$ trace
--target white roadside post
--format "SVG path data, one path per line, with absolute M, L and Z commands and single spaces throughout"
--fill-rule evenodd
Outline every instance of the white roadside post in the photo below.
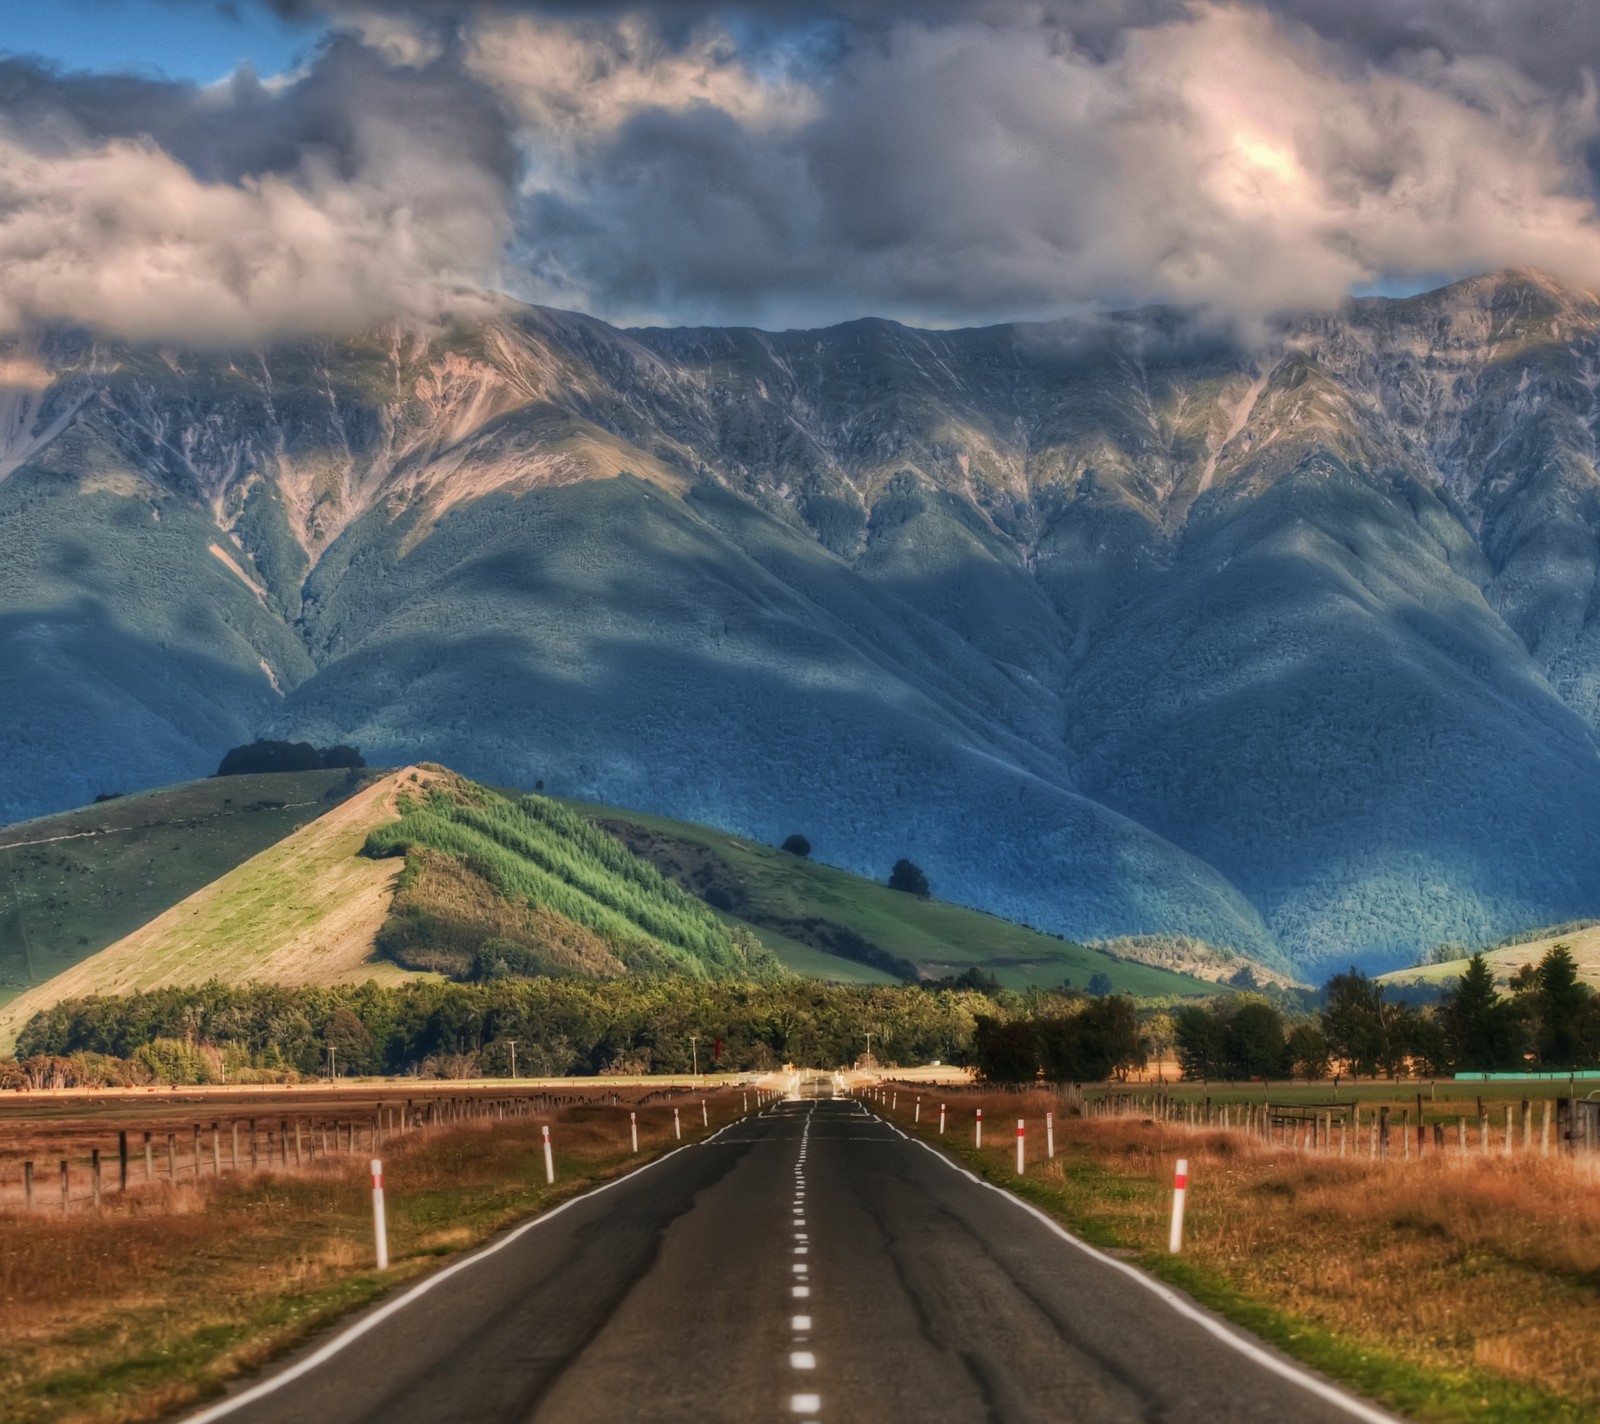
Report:
M 637 1117 L 636 1112 L 630 1112 L 630 1129 L 632 1144 L 632 1150 L 635 1155 L 638 1151 L 638 1140 Z
M 748 1092 L 742 1094 L 742 1112 L 748 1112 L 749 1108 L 748 1101 Z
M 945 1131 L 946 1111 L 946 1105 L 941 1102 L 939 1113 L 939 1133 L 942 1137 Z
M 1053 1113 L 1047 1110 L 1046 1119 L 1046 1135 L 1047 1159 L 1054 1160 Z
M 679 1109 L 674 1107 L 674 1116 L 675 1140 L 681 1140 L 681 1125 Z
M 706 1100 L 702 1098 L 702 1111 L 703 1125 L 708 1127 L 709 1123 Z
M 897 1103 L 898 1095 L 896 1091 L 891 1098 L 891 1111 L 897 1111 Z
M 1176 1164 L 1171 1225 L 1169 1241 L 1169 1253 L 1176 1254 L 1181 1251 L 1187 1186 L 1188 1166 L 1188 1159 L 1179 1159 Z
M 380 1159 L 372 1159 L 370 1164 L 371 1176 L 374 1232 L 377 1269 L 381 1271 L 389 1268 L 382 1163 Z
M 1023 1175 L 1025 1171 L 1025 1120 L 1019 1118 L 1017 1122 L 1016 1145 L 1016 1168 L 1018 1175 Z
M 981 1149 L 982 1139 L 982 1111 L 980 1107 L 976 1110 L 975 1129 L 975 1147 Z
M 914 1122 L 920 1123 L 920 1114 L 921 1098 L 918 1096 L 915 1103 L 915 1109 Z
M 550 1129 L 548 1125 L 542 1127 L 543 1151 L 547 1180 L 547 1184 L 553 1184 L 555 1179 L 553 1161 L 552 1147 L 550 1137 Z

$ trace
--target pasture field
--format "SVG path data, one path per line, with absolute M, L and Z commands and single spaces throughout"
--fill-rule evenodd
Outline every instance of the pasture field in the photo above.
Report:
M 684 1141 L 696 1140 L 739 1116 L 748 1089 L 575 1084 L 569 1080 L 538 1093 L 531 1084 L 365 1084 L 318 1091 L 14 1096 L 0 1100 L 0 1339 L 0 1413 L 8 1424 L 45 1424 L 60 1420 L 123 1424 L 153 1419 L 218 1391 L 224 1381 L 288 1349 L 313 1331 L 517 1220 L 539 1212 L 676 1145 L 672 1112 L 679 1110 Z M 409 1097 L 418 1109 L 433 1103 L 435 1123 L 383 1138 L 391 1266 L 383 1273 L 374 1268 L 367 1172 L 370 1123 L 380 1108 L 390 1124 Z M 232 1169 L 230 1126 L 234 1119 L 257 1123 L 258 1166 Z M 50 1163 L 33 1212 L 24 1211 L 19 1186 L 23 1157 Z M 122 1129 L 138 1144 L 128 1191 L 118 1191 L 114 1142 Z M 105 1187 L 98 1212 L 87 1195 L 86 1156 L 93 1145 L 101 1148 Z M 73 1201 L 61 1212 L 54 1163 L 65 1155 L 73 1164 Z M 544 1183 L 542 1127 L 552 1130 L 557 1182 Z M 222 1174 L 213 1173 L 210 1130 L 214 1119 L 223 1125 Z M 283 1121 L 302 1124 L 301 1151 L 284 1153 Z M 143 1137 L 150 1130 L 157 1141 L 154 1176 L 145 1181 Z M 629 1113 L 638 1114 L 640 1153 L 630 1152 Z M 174 1176 L 167 1177 L 167 1132 L 177 1139 Z M 191 1153 L 193 1124 L 203 1124 L 198 1164 Z M 358 1128 L 352 1149 L 337 1132 L 341 1123 Z M 265 1153 L 267 1130 L 276 1138 L 270 1167 Z
M 1078 1118 L 1057 1094 L 937 1090 L 950 1111 L 941 1141 L 935 1102 L 924 1087 L 921 1123 L 914 1122 L 917 1088 L 903 1088 L 873 1109 L 1058 1219 L 1081 1238 L 1158 1275 L 1297 1358 L 1412 1419 L 1523 1424 L 1594 1419 L 1600 1410 L 1600 1360 L 1592 1346 L 1600 1331 L 1600 1175 L 1588 1162 L 1530 1152 L 1502 1157 L 1499 1127 L 1491 1113 L 1491 1156 L 1435 1152 L 1402 1160 L 1397 1136 L 1388 1161 L 1266 1143 L 1243 1131 L 1191 1126 L 1142 1116 Z M 1182 1254 L 1167 1254 L 1174 1166 L 1179 1157 L 1189 1162 L 1187 1222 Z M 1016 1176 L 1014 1123 L 1027 1122 L 1025 1177 Z M 1045 1160 L 1044 1113 L 1054 1111 L 1056 1158 Z M 974 1147 L 974 1111 L 984 1109 L 985 1143 Z M 1401 1108 L 1409 1098 L 1390 1087 L 1389 1101 Z
M 977 911 L 936 899 L 923 900 L 862 877 L 713 828 L 632 811 L 572 801 L 569 805 L 598 821 L 669 876 L 726 905 L 727 913 L 747 923 L 787 967 L 799 973 L 848 982 L 893 982 L 916 971 L 933 978 L 959 975 L 972 967 L 993 975 L 1006 987 L 1059 986 L 1068 979 L 1082 989 L 1096 973 L 1105 973 L 1115 991 L 1149 999 L 1215 994 L 1215 986 L 1180 974 L 1126 960 Z M 862 945 L 878 952 L 868 959 Z
M 127 935 L 342 802 L 359 785 L 342 770 L 212 778 L 121 797 L 78 810 L 0 828 L 0 1006 Z

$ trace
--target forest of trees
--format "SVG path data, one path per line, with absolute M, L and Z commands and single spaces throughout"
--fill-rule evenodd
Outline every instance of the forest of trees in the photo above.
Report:
M 1237 996 L 1181 1008 L 1173 1015 L 1175 1048 L 1184 1075 L 1196 1079 L 1319 1078 L 1333 1070 L 1357 1076 L 1439 1075 L 1476 1071 L 1562 1071 L 1600 1066 L 1600 996 L 1580 980 L 1570 948 L 1558 943 L 1536 964 L 1525 965 L 1512 977 L 1509 994 L 1502 994 L 1482 953 L 1472 956 L 1466 971 L 1432 1007 L 1390 1000 L 1383 985 L 1354 969 L 1333 977 L 1324 988 L 1321 1012 L 1293 1023 L 1269 1002 Z

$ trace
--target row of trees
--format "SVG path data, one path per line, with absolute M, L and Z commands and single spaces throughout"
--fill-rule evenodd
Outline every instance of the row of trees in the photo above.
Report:
M 154 1043 L 188 1081 L 212 1081 L 211 1049 L 223 1054 L 231 1074 L 239 1066 L 309 1075 L 327 1071 L 330 1057 L 341 1073 L 506 1073 L 514 1039 L 518 1071 L 530 1075 L 689 1071 L 692 1062 L 691 1035 L 700 1037 L 701 1068 L 728 1070 L 770 1069 L 786 1062 L 832 1065 L 855 1060 L 870 1029 L 875 1052 L 889 1063 L 966 1062 L 971 1056 L 978 1017 L 1014 1012 L 977 990 L 835 985 L 793 979 L 770 983 L 621 978 L 504 980 L 485 984 L 420 983 L 322 988 L 216 984 L 65 1002 L 35 1017 L 19 1037 L 18 1057 L 64 1059 L 91 1053 L 131 1062 Z M 168 1044 L 193 1049 L 179 1061 Z M 1042 1001 L 1059 1010 L 1067 1000 Z
M 1557 944 L 1536 964 L 1525 965 L 1512 979 L 1508 996 L 1500 994 L 1483 954 L 1473 956 L 1465 973 L 1435 1006 L 1418 1006 L 1388 998 L 1383 985 L 1353 969 L 1328 981 L 1320 1013 L 1291 1023 L 1274 1005 L 1254 998 L 1237 997 L 1182 1007 L 1173 1015 L 1174 1048 L 1185 1076 L 1195 1078 L 1237 1079 L 1327 1075 L 1331 1067 L 1356 1076 L 1402 1076 L 1412 1071 L 1440 1074 L 1469 1071 L 1562 1070 L 1600 1066 L 1600 997 L 1578 978 L 1578 967 L 1567 945 Z

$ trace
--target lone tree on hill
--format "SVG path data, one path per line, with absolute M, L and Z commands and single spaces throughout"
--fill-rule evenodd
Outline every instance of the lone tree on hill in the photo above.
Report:
M 259 739 L 252 744 L 233 748 L 224 756 L 215 775 L 219 777 L 257 773 L 349 768 L 362 768 L 366 764 L 358 748 L 344 744 L 319 749 L 310 744 Z
M 808 839 L 802 835 L 792 834 L 785 839 L 780 847 L 782 851 L 804 858 L 809 857 L 812 847 Z
M 892 869 L 888 882 L 890 888 L 915 895 L 926 900 L 931 894 L 931 888 L 925 873 L 914 863 L 908 859 L 902 858 L 896 862 Z

